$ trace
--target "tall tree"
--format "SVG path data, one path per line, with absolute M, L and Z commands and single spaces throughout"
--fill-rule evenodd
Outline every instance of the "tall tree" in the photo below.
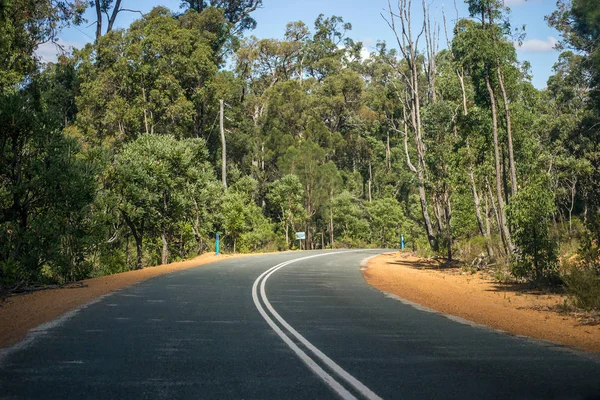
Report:
M 411 17 L 412 0 L 399 0 L 398 5 L 398 10 L 393 9 L 390 1 L 388 1 L 388 10 L 389 16 L 386 21 L 394 33 L 400 52 L 407 67 L 407 71 L 402 74 L 405 80 L 407 95 L 403 118 L 406 126 L 410 125 L 414 135 L 414 139 L 417 156 L 417 167 L 411 163 L 407 152 L 407 165 L 417 176 L 419 187 L 419 195 L 425 229 L 432 249 L 437 250 L 438 245 L 429 213 L 427 194 L 425 189 L 426 179 L 426 165 L 425 161 L 426 155 L 426 149 L 423 138 L 421 87 L 421 68 L 419 49 L 419 41 L 423 32 L 427 30 L 427 17 L 423 21 L 422 26 L 418 29 L 421 33 L 415 35 L 413 31 L 414 27 Z M 426 5 L 423 1 L 423 11 L 426 17 Z M 408 137 L 407 129 L 404 129 L 404 136 Z
M 262 5 L 262 0 L 183 0 L 180 6 L 193 10 L 200 13 L 209 6 L 223 10 L 225 18 L 234 26 L 233 34 L 239 34 L 246 30 L 253 30 L 256 26 L 256 21 L 252 18 L 250 14 Z

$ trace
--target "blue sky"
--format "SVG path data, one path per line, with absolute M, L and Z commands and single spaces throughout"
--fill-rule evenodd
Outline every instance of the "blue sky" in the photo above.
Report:
M 287 22 L 303 20 L 310 28 L 319 14 L 343 16 L 345 22 L 350 22 L 354 28 L 348 35 L 356 41 L 362 41 L 367 48 L 373 50 L 377 40 L 385 40 L 391 48 L 395 43 L 394 36 L 380 14 L 387 9 L 387 0 L 312 0 L 295 1 L 291 0 L 263 0 L 263 7 L 253 14 L 258 24 L 257 29 L 246 34 L 264 38 L 279 38 L 283 36 Z M 529 61 L 532 67 L 533 83 L 537 88 L 545 88 L 548 77 L 552 74 L 552 65 L 556 62 L 559 53 L 552 48 L 559 36 L 557 31 L 547 26 L 543 16 L 549 15 L 555 8 L 555 0 L 504 0 L 511 9 L 511 21 L 514 27 L 525 25 L 527 35 L 522 47 L 518 50 L 519 61 Z M 61 35 L 61 40 L 68 46 L 80 47 L 93 39 L 95 27 L 80 26 L 66 29 Z M 450 30 L 456 17 L 453 0 L 428 0 L 430 12 L 442 23 L 442 7 L 445 11 Z M 123 6 L 129 8 L 146 12 L 156 5 L 162 5 L 178 11 L 180 0 L 123 0 Z M 120 13 L 116 23 L 120 27 L 127 27 L 140 14 Z M 55 50 L 53 45 L 49 44 L 39 49 L 38 54 L 48 61 L 52 60 Z M 460 17 L 468 15 L 466 6 L 462 1 L 456 0 Z M 86 15 L 90 23 L 95 19 L 94 14 L 90 8 Z M 420 0 L 413 0 L 414 6 L 420 10 Z M 446 42 L 442 33 L 440 46 Z

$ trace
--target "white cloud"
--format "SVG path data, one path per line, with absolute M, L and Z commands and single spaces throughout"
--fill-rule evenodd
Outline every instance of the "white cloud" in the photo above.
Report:
M 66 52 L 70 52 L 73 47 L 82 47 L 81 43 L 72 42 L 59 39 L 55 43 L 51 42 L 47 42 L 39 45 L 35 51 L 36 56 L 38 56 L 42 62 L 53 62 L 53 63 L 57 61 L 57 56 Z
M 546 40 L 535 39 L 531 39 L 524 41 L 519 47 L 519 43 L 513 43 L 518 51 L 528 53 L 543 53 L 550 52 L 554 51 L 554 48 L 558 41 L 557 39 L 549 35 Z
M 364 63 L 364 61 L 369 59 L 370 57 L 370 52 L 368 48 L 364 47 L 363 46 L 360 53 L 361 59 Z
M 361 58 L 363 62 L 366 60 L 370 59 L 370 55 L 371 51 L 375 51 L 375 46 L 376 42 L 373 38 L 369 37 L 366 37 L 361 40 L 363 47 L 360 54 Z

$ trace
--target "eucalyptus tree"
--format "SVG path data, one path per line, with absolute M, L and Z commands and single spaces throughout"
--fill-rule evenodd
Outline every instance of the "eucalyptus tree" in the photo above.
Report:
M 286 243 L 289 249 L 290 243 L 290 232 L 296 232 L 298 227 L 306 220 L 306 213 L 303 205 L 304 191 L 301 182 L 297 175 L 288 174 L 270 184 L 266 199 L 278 209 L 280 221 L 284 230 Z
M 215 177 L 207 172 L 209 168 L 206 162 L 208 156 L 203 139 L 190 139 L 179 141 L 170 135 L 160 135 L 144 134 L 134 141 L 125 145 L 112 166 L 108 169 L 106 189 L 111 193 L 116 212 L 123 218 L 135 240 L 137 256 L 136 268 L 142 268 L 144 252 L 143 248 L 144 240 L 151 233 L 158 233 L 162 243 L 162 262 L 167 263 L 169 254 L 169 240 L 173 235 L 177 222 L 185 219 L 187 204 L 191 202 L 197 202 L 202 199 L 200 192 L 209 188 L 209 181 Z
M 396 199 L 388 197 L 384 198 L 378 199 L 366 204 L 365 206 L 371 229 L 372 240 L 377 244 L 385 248 L 392 247 L 396 247 L 400 241 L 401 228 L 403 223 L 404 217 L 402 209 Z
M 591 166 L 591 170 L 586 179 L 581 181 L 581 190 L 584 201 L 584 219 L 588 227 L 595 235 L 596 239 L 600 241 L 600 192 L 597 183 L 600 178 L 600 159 L 597 155 L 597 150 L 600 143 L 600 130 L 597 125 L 600 120 L 600 55 L 599 37 L 600 17 L 597 5 L 594 1 L 584 0 L 574 1 L 562 0 L 557 2 L 557 10 L 547 17 L 549 24 L 559 30 L 562 36 L 560 47 L 575 50 L 575 54 L 564 53 L 563 61 L 569 62 L 560 68 L 555 76 L 554 81 L 564 88 L 565 100 L 573 95 L 572 100 L 565 103 L 578 107 L 584 102 L 583 113 L 578 113 L 580 120 L 575 122 L 576 126 L 573 136 L 568 138 L 567 142 L 577 157 L 588 160 Z M 549 87 L 556 87 L 553 82 L 549 82 Z M 564 85 L 559 83 L 565 81 Z
M 0 90 L 14 89 L 28 75 L 37 71 L 39 61 L 34 52 L 37 47 L 45 43 L 57 43 L 57 36 L 61 29 L 72 24 L 79 24 L 83 21 L 82 16 L 86 7 L 85 2 L 74 0 L 42 0 L 38 1 L 20 0 L 1 0 L 0 5 Z
M 41 267 L 48 266 L 53 276 L 62 281 L 69 281 L 85 277 L 89 271 L 85 256 L 95 237 L 89 229 L 89 206 L 93 200 L 96 187 L 93 177 L 95 170 L 92 165 L 79 157 L 79 146 L 73 138 L 67 137 L 61 132 L 72 116 L 67 109 L 72 97 L 68 89 L 50 83 L 60 76 L 68 83 L 66 68 L 58 66 L 54 69 L 29 77 L 29 82 L 17 91 L 0 95 L 0 122 L 2 129 L 0 144 L 0 254 L 0 285 L 6 284 L 20 286 L 41 280 Z
M 143 20 L 137 20 L 126 30 L 113 31 L 103 36 L 95 46 L 88 45 L 78 53 L 81 88 L 78 98 L 78 122 L 79 134 L 83 140 L 93 145 L 103 144 L 112 146 L 135 139 L 140 132 L 162 134 L 173 134 L 181 138 L 206 136 L 209 114 L 214 116 L 217 109 L 211 84 L 217 73 L 219 60 L 212 47 L 219 34 L 218 26 L 225 23 L 220 12 L 210 8 L 201 14 L 189 13 L 177 18 L 166 8 L 154 8 Z
M 496 69 L 499 50 L 510 46 L 514 53 L 512 44 L 497 40 L 498 36 L 496 32 L 502 28 L 494 24 L 487 26 L 488 21 L 486 16 L 487 10 L 482 10 L 482 21 L 478 23 L 470 20 L 460 20 L 455 27 L 455 35 L 452 42 L 452 50 L 457 58 L 462 64 L 471 77 L 476 90 L 476 102 L 490 109 L 492 120 L 491 124 L 493 141 L 495 167 L 496 199 L 498 206 L 498 224 L 506 253 L 510 255 L 512 244 L 504 210 L 505 206 L 505 200 L 503 190 L 503 180 L 500 151 L 501 146 L 499 135 L 498 111 L 496 97 L 492 82 Z
M 0 147 L 0 286 L 19 287 L 43 279 L 42 268 L 46 271 L 45 277 L 62 281 L 75 280 L 87 275 L 89 266 L 84 257 L 95 237 L 89 230 L 89 206 L 94 196 L 93 166 L 78 157 L 79 147 L 74 139 L 64 136 L 62 129 L 71 124 L 75 109 L 71 109 L 76 81 L 73 66 L 63 58 L 64 64 L 53 66 L 42 72 L 39 60 L 35 53 L 36 48 L 43 43 L 56 42 L 59 31 L 67 25 L 80 23 L 85 6 L 78 1 L 29 1 L 14 0 L 0 2 L 0 122 L 2 129 Z
M 406 91 L 405 97 L 398 99 L 404 103 L 402 118 L 404 129 L 399 129 L 408 140 L 408 125 L 414 134 L 414 140 L 417 157 L 417 166 L 411 163 L 407 149 L 406 156 L 407 167 L 417 176 L 419 195 L 425 229 L 431 248 L 437 251 L 438 245 L 430 216 L 426 191 L 426 148 L 423 137 L 422 108 L 423 103 L 421 86 L 423 74 L 422 66 L 422 56 L 420 52 L 419 43 L 423 32 L 429 32 L 427 25 L 427 11 L 425 2 L 423 2 L 423 9 L 424 19 L 422 25 L 417 28 L 411 18 L 412 0 L 399 0 L 397 10 L 393 8 L 390 1 L 388 1 L 388 16 L 384 18 L 394 34 L 403 63 L 396 67 L 404 83 L 402 91 Z M 436 89 L 426 87 L 428 91 Z M 408 148 L 405 140 L 405 148 Z M 429 84 L 433 81 L 429 80 Z
M 123 12 L 138 13 L 142 15 L 141 11 L 122 7 L 122 0 L 90 0 L 90 6 L 94 7 L 96 15 L 96 22 L 95 20 L 96 28 L 95 37 L 96 43 L 103 35 L 112 31 L 118 15 Z M 106 21 L 106 28 L 103 33 L 103 26 Z
M 256 21 L 252 18 L 250 14 L 263 5 L 261 0 L 181 0 L 181 7 L 193 10 L 199 13 L 203 12 L 206 8 L 211 7 L 222 10 L 225 17 L 230 24 L 235 27 L 234 32 L 235 34 L 239 34 L 246 30 L 253 30 L 256 26 Z
M 334 197 L 332 201 L 333 219 L 336 229 L 336 239 L 344 244 L 356 245 L 360 246 L 361 241 L 366 242 L 369 238 L 369 233 L 371 229 L 369 225 L 363 201 L 347 191 L 344 191 Z
M 297 146 L 290 146 L 279 162 L 280 168 L 284 173 L 297 175 L 302 184 L 304 192 L 304 201 L 307 218 L 305 222 L 307 235 L 306 242 L 312 249 L 315 229 L 314 218 L 320 209 L 327 206 L 335 194 L 341 183 L 339 173 L 334 163 L 325 161 L 325 151 L 317 144 L 308 139 L 300 142 Z

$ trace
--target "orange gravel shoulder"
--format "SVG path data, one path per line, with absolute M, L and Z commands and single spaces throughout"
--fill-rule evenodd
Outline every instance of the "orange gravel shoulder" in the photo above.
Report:
M 526 289 L 517 285 L 505 285 L 484 278 L 477 274 L 471 275 L 463 275 L 460 269 L 438 269 L 437 263 L 406 254 L 394 253 L 377 256 L 370 260 L 363 270 L 363 274 L 367 282 L 379 290 L 393 294 L 435 310 L 517 335 L 521 335 L 550 341 L 593 352 L 600 353 L 600 325 L 586 325 L 574 316 L 562 314 L 554 310 L 566 301 L 566 295 L 542 293 Z
M 206 254 L 190 260 L 153 267 L 85 280 L 71 288 L 49 289 L 21 295 L 12 296 L 0 303 L 0 348 L 7 347 L 23 339 L 29 330 L 54 319 L 62 314 L 105 294 L 147 279 L 172 272 L 227 259 L 241 257 L 242 255 L 218 255 L 212 254 Z

